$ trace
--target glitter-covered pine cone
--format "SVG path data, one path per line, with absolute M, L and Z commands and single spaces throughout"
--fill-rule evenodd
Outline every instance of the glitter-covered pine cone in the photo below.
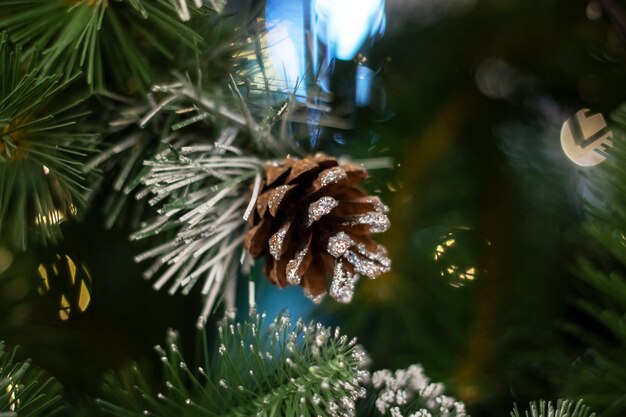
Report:
M 391 263 L 385 248 L 371 239 L 371 234 L 385 232 L 389 228 L 388 209 L 377 197 L 367 195 L 358 185 L 367 177 L 367 171 L 361 166 L 350 163 L 339 163 L 336 158 L 319 153 L 300 159 L 290 157 L 280 162 L 266 165 L 264 182 L 260 189 L 253 214 L 249 220 L 251 228 L 245 238 L 245 246 L 253 257 L 265 256 L 265 272 L 270 280 L 281 287 L 300 284 L 311 299 L 318 303 L 327 292 L 338 301 L 346 303 L 352 299 L 355 285 L 361 274 L 373 279 L 390 270 Z

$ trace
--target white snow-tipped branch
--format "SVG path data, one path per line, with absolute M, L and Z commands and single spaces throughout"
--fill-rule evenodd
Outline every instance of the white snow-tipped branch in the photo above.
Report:
M 228 135 L 220 135 L 213 146 L 185 146 L 184 152 L 169 148 L 144 164 L 150 167 L 150 174 L 143 179 L 143 183 L 155 197 L 150 200 L 151 204 L 160 204 L 159 215 L 144 224 L 141 230 L 132 235 L 130 239 L 137 240 L 163 233 L 170 233 L 169 240 L 134 257 L 138 261 L 153 259 L 153 263 L 143 275 L 148 279 L 155 279 L 153 287 L 158 290 L 169 284 L 169 294 L 181 293 L 188 294 L 201 279 L 205 302 L 197 324 L 202 327 L 224 288 L 235 288 L 235 285 L 225 285 L 225 281 L 236 279 L 243 239 L 246 229 L 244 216 L 248 203 L 249 185 L 251 181 L 259 182 L 264 162 L 257 158 L 241 156 L 242 152 L 231 144 L 236 133 L 231 131 Z

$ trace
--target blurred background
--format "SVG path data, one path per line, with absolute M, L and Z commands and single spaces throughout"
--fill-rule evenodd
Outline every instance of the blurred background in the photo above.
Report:
M 402 368 L 419 361 L 433 380 L 445 382 L 454 395 L 466 403 L 472 416 L 507 416 L 513 402 L 577 395 L 576 363 L 586 356 L 585 346 L 565 329 L 570 321 L 585 322 L 571 303 L 579 291 L 572 271 L 582 247 L 578 227 L 583 217 L 583 196 L 588 194 L 585 171 L 566 158 L 560 144 L 560 130 L 565 120 L 584 107 L 607 114 L 624 102 L 626 9 L 621 1 L 553 0 L 387 0 L 385 33 L 375 37 L 367 51 L 367 66 L 375 76 L 372 98 L 354 114 L 354 128 L 317 148 L 357 159 L 372 157 L 391 158 L 392 168 L 373 171 L 367 186 L 390 206 L 391 230 L 381 237 L 393 260 L 393 271 L 374 281 L 362 279 L 352 304 L 339 306 L 330 299 L 315 307 L 297 287 L 281 290 L 268 284 L 259 275 L 258 305 L 272 316 L 282 310 L 341 326 L 346 334 L 357 336 L 373 360 L 373 368 Z M 201 306 L 199 294 L 173 297 L 153 291 L 132 258 L 143 246 L 128 241 L 129 229 L 105 230 L 101 212 L 93 208 L 83 223 L 66 225 L 64 243 L 54 248 L 33 249 L 23 255 L 0 246 L 0 339 L 23 348 L 22 352 L 60 380 L 72 402 L 79 405 L 98 392 L 102 373 L 136 359 L 158 370 L 153 349 L 170 326 L 181 331 L 185 345 L 193 352 L 196 318 Z M 354 70 L 354 62 L 337 67 L 332 83 Z M 245 2 L 231 3 L 228 9 L 235 19 Z

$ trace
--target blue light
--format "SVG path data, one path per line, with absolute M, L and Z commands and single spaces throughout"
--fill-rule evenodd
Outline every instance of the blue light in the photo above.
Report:
M 375 38 L 384 32 L 386 21 L 384 9 L 384 0 L 266 0 L 265 15 L 267 33 L 266 38 L 271 60 L 274 68 L 269 76 L 275 79 L 282 84 L 281 88 L 302 97 L 306 96 L 306 87 L 305 76 L 315 76 L 318 84 L 324 91 L 328 92 L 330 75 L 333 67 L 333 59 L 349 60 L 354 58 L 359 51 L 363 49 L 368 40 Z M 311 39 L 306 39 L 308 32 Z M 307 60 L 307 50 L 310 54 Z
M 377 74 L 371 69 L 363 65 L 358 65 L 356 71 L 356 106 L 363 107 L 369 105 L 371 101 L 372 89 L 373 83 Z
M 306 96 L 305 84 L 303 80 L 306 74 L 305 43 L 305 9 L 303 0 L 267 0 L 265 10 L 266 32 L 266 41 L 274 68 L 273 74 L 268 74 L 269 77 L 275 77 L 284 83 L 283 89 L 290 93 L 294 93 L 300 96 Z
M 353 59 L 368 39 L 373 38 L 384 32 L 386 22 L 384 8 L 384 0 L 314 0 L 314 30 L 318 39 L 325 44 L 331 57 L 342 60 L 348 60 Z

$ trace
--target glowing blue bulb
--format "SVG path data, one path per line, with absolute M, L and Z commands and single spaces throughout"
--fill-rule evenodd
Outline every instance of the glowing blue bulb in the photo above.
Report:
M 353 59 L 369 40 L 378 36 L 384 32 L 386 21 L 384 9 L 384 0 L 267 0 L 265 8 L 266 40 L 273 69 L 267 73 L 271 85 L 278 83 L 279 89 L 296 95 L 300 101 L 306 96 L 306 77 L 315 78 L 318 84 L 325 92 L 330 92 L 330 77 L 335 59 L 344 60 Z M 363 105 L 369 101 L 369 90 L 373 76 L 362 68 L 357 75 L 357 100 Z
M 305 17 L 304 2 L 300 0 L 267 0 L 265 10 L 266 32 L 266 39 L 270 55 L 274 68 L 274 74 L 268 75 L 276 78 L 284 83 L 281 89 L 294 92 L 298 95 L 305 96 L 305 84 L 303 80 L 306 74 L 305 45 Z
M 385 26 L 384 0 L 314 0 L 314 19 L 315 33 L 318 39 L 326 45 L 330 56 L 342 60 L 348 60 L 353 59 L 368 39 L 376 36 L 384 32 Z
M 361 107 L 369 105 L 371 101 L 372 89 L 373 84 L 376 76 L 375 72 L 371 69 L 363 65 L 358 65 L 356 69 L 356 95 L 355 100 L 357 106 Z

